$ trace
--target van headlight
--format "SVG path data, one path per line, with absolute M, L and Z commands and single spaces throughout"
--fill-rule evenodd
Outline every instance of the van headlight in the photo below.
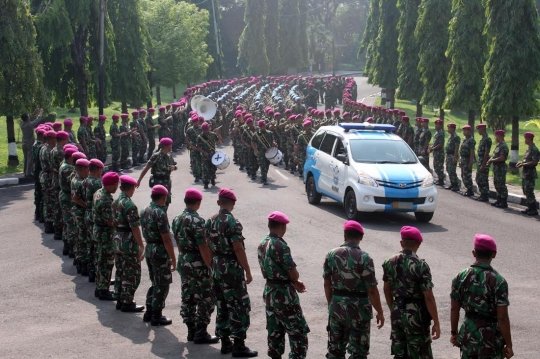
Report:
M 378 185 L 377 183 L 372 177 L 361 171 L 359 171 L 358 174 L 358 183 L 361 184 L 368 186 L 378 187 Z
M 432 187 L 434 184 L 433 176 L 430 173 L 425 179 L 422 184 L 422 187 Z

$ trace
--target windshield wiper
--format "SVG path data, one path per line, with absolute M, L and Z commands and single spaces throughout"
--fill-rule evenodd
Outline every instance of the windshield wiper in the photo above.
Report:
M 393 161 L 389 161 L 386 160 L 382 161 L 378 161 L 375 163 L 380 164 L 396 164 L 399 162 Z
M 418 162 L 415 161 L 403 161 L 402 164 L 414 164 Z

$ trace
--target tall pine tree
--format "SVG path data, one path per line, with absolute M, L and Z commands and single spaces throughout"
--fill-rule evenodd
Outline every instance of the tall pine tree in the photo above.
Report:
M 380 28 L 379 29 L 380 13 L 379 0 L 371 0 L 369 10 L 366 26 L 359 50 L 358 57 L 364 52 L 366 53 L 366 63 L 364 71 L 364 76 L 368 77 L 368 83 L 373 83 L 373 79 L 375 71 L 375 54 L 378 52 L 377 39 Z
M 439 118 L 444 119 L 444 115 L 443 104 L 445 100 L 447 77 L 450 63 L 445 54 L 448 46 L 448 28 L 451 17 L 451 0 L 422 0 L 419 10 L 419 16 L 415 34 L 416 39 L 419 45 L 419 69 L 423 86 L 423 93 L 421 101 L 424 105 L 429 104 L 439 106 L 440 110 Z
M 481 108 L 480 100 L 483 87 L 483 67 L 485 63 L 486 38 L 483 32 L 485 25 L 485 11 L 482 0 L 453 0 L 452 7 L 452 17 L 449 29 L 449 41 L 446 55 L 451 63 L 446 88 L 447 96 L 445 106 L 452 109 L 469 110 L 469 125 L 474 126 L 475 118 L 475 111 Z
M 484 78 L 485 84 L 482 95 L 482 115 L 491 126 L 500 118 L 512 123 L 512 139 L 510 164 L 514 165 L 518 161 L 519 147 L 519 117 L 527 117 L 537 113 L 538 107 L 535 94 L 540 78 L 540 38 L 538 26 L 538 15 L 534 0 L 487 0 L 485 4 L 486 8 L 486 30 L 488 45 L 487 60 L 484 69 Z
M 266 2 L 258 0 L 247 0 L 244 21 L 246 25 L 239 40 L 239 45 L 238 66 L 243 69 L 249 75 L 261 75 L 266 76 L 269 72 L 269 61 L 267 56 L 264 32 L 264 27 L 260 24 L 264 24 L 265 18 Z
M 281 67 L 279 32 L 279 2 L 276 0 L 266 0 L 265 34 L 266 50 L 269 63 L 269 73 L 274 74 L 278 74 Z
M 296 68 L 300 61 L 299 51 L 300 47 L 300 37 L 299 33 L 300 29 L 299 16 L 299 0 L 281 0 L 280 5 L 279 30 L 280 42 L 281 69 L 283 73 L 292 72 L 296 72 Z

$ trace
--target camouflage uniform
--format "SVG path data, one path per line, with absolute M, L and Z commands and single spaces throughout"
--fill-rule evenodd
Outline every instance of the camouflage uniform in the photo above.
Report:
M 244 270 L 237 259 L 232 244 L 236 242 L 245 242 L 242 233 L 242 226 L 228 210 L 220 209 L 219 213 L 206 221 L 205 227 L 210 239 L 209 244 L 214 256 L 212 260 L 212 280 L 215 296 L 217 301 L 216 334 L 221 338 L 230 336 L 236 339 L 245 340 L 247 330 L 250 325 L 250 314 L 251 309 L 250 300 L 247 290 Z
M 167 120 L 168 116 L 165 114 L 160 113 L 157 119 L 159 125 L 160 123 L 160 129 L 159 127 L 158 132 L 159 140 L 160 140 L 165 137 L 171 138 L 172 136 L 172 132 L 170 128 L 170 120 Z
M 193 175 L 196 181 L 201 178 L 201 166 L 202 162 L 201 153 L 190 148 L 190 162 L 192 170 Z M 202 133 L 200 127 L 194 128 L 196 127 L 191 127 L 186 131 L 186 135 L 190 142 L 192 146 L 196 146 L 198 136 Z
M 305 359 L 308 348 L 308 340 L 307 335 L 310 331 L 302 312 L 298 295 L 290 278 L 289 271 L 297 267 L 292 257 L 290 249 L 284 239 L 272 234 L 263 239 L 258 248 L 258 260 L 263 276 L 266 280 L 263 296 L 266 306 L 268 356 L 272 358 L 281 358 L 285 348 L 285 333 L 289 334 L 289 341 L 291 350 L 289 358 Z
M 129 126 L 130 126 L 130 130 L 134 130 L 138 132 L 136 134 L 132 132 L 131 139 L 132 162 L 134 166 L 140 165 L 139 164 L 139 151 L 141 143 L 141 136 L 139 132 L 140 131 L 138 125 L 138 120 L 134 118 L 130 123 Z
M 252 136 L 252 140 L 256 147 L 258 152 L 258 160 L 260 168 L 261 174 L 261 179 L 263 182 L 267 180 L 267 176 L 270 164 L 269 160 L 265 156 L 267 150 L 274 146 L 274 138 L 273 133 L 267 130 L 263 131 L 260 130 Z
M 298 167 L 300 174 L 303 174 L 303 170 L 306 159 L 307 147 L 310 141 L 313 136 L 313 133 L 310 129 L 309 133 L 308 131 L 302 131 L 298 137 L 297 142 L 296 144 L 299 146 L 298 159 Z
M 88 155 L 88 160 L 95 158 L 97 158 L 97 154 L 96 145 L 93 141 L 95 140 L 95 137 L 91 126 L 89 124 L 86 128 L 87 134 L 87 139 Z
M 433 160 L 434 170 L 437 176 L 439 181 L 444 181 L 445 178 L 444 173 L 444 163 L 445 159 L 444 144 L 444 132 L 442 129 L 436 131 L 433 138 L 433 142 L 432 146 L 435 147 L 442 144 L 442 147 L 438 149 L 433 151 Z
M 173 219 L 172 229 L 179 251 L 177 270 L 181 279 L 181 290 L 182 302 L 180 312 L 185 324 L 200 327 L 207 326 L 210 322 L 215 304 L 215 299 L 212 289 L 212 282 L 210 270 L 204 262 L 199 249 L 199 245 L 206 244 L 205 234 L 205 220 L 199 216 L 197 212 L 186 209 Z
M 421 146 L 420 140 L 424 130 L 423 127 L 419 126 L 421 127 L 417 127 L 415 131 L 414 131 L 413 148 L 414 151 L 417 156 L 420 156 Z
M 295 173 L 293 172 L 299 167 L 297 162 L 298 162 L 296 158 L 293 157 L 296 142 L 297 144 L 298 138 L 302 129 L 300 128 L 295 124 L 291 124 L 290 126 L 289 124 L 289 137 L 287 141 L 288 146 L 288 150 L 290 159 L 289 166 L 291 173 Z
M 383 282 L 389 282 L 392 291 L 393 303 L 391 314 L 391 323 L 392 327 L 391 338 L 392 342 L 391 353 L 397 359 L 411 358 L 420 359 L 432 359 L 430 327 L 431 317 L 427 309 L 423 293 L 433 288 L 432 278 L 429 266 L 425 261 L 421 259 L 411 250 L 405 249 L 383 262 Z
M 461 141 L 459 136 L 455 133 L 450 136 L 446 145 L 445 151 L 446 155 L 446 170 L 448 174 L 450 181 L 450 187 L 459 187 L 458 179 L 456 170 L 457 168 L 457 161 L 454 165 L 453 160 L 455 149 L 459 147 Z
M 415 147 L 413 142 L 414 136 L 415 135 L 414 130 L 410 124 L 404 124 L 402 123 L 399 127 L 396 133 L 396 134 L 404 140 L 410 146 L 412 150 L 416 153 Z
M 171 260 L 163 242 L 161 235 L 170 232 L 170 228 L 165 208 L 153 202 L 141 211 L 141 225 L 144 238 L 146 242 L 145 257 L 152 286 L 148 290 L 146 298 L 146 308 L 153 313 L 160 313 L 165 306 L 165 302 L 169 292 L 169 287 L 172 282 L 172 274 L 170 270 L 170 264 Z
M 480 168 L 483 162 L 484 156 L 485 154 L 490 152 L 492 144 L 492 140 L 486 133 L 482 137 L 477 150 L 478 166 L 476 174 L 476 181 L 478 189 L 481 195 L 489 195 L 489 166 L 485 165 L 485 170 L 482 172 Z
M 474 137 L 472 135 L 464 138 L 460 148 L 460 160 L 461 174 L 462 180 L 464 187 L 469 191 L 473 191 L 472 170 L 467 168 L 470 163 L 470 154 L 474 153 L 474 149 L 476 144 Z
M 106 191 L 105 188 L 101 188 L 94 194 L 92 207 L 94 226 L 93 224 L 94 237 L 97 244 L 96 281 L 98 291 L 104 291 L 109 289 L 112 272 L 114 265 L 114 235 L 113 214 L 112 209 L 113 199 L 112 194 Z
M 154 126 L 155 124 L 151 115 L 149 114 L 148 114 L 145 120 L 146 128 L 147 128 L 148 146 L 148 153 L 147 158 L 150 158 L 154 151 L 155 147 L 155 130 L 154 128 L 150 129 L 150 127 Z
M 86 251 L 87 233 L 85 223 L 85 208 L 80 206 L 74 202 L 72 209 L 75 216 L 76 233 L 74 250 L 78 268 L 82 268 L 88 264 L 83 261 L 86 256 L 85 251 Z M 73 174 L 71 182 L 71 196 L 77 195 L 84 202 L 84 192 L 83 181 L 85 180 L 76 173 Z
M 289 136 L 288 125 L 287 125 L 281 129 L 279 135 L 280 135 L 279 142 L 280 140 L 280 145 L 279 147 L 283 154 L 283 163 L 284 161 L 286 167 L 284 168 L 287 170 L 289 169 L 289 165 L 291 161 L 290 159 L 289 146 L 288 144 L 289 140 Z M 288 120 L 285 119 L 281 122 L 277 124 L 281 125 Z
M 120 146 L 121 140 L 122 139 L 113 137 L 113 135 L 119 135 L 120 133 L 119 127 L 118 127 L 117 123 L 113 122 L 110 127 L 110 131 L 109 132 L 111 136 L 110 145 L 111 145 L 112 159 L 113 170 L 117 171 L 120 167 L 120 155 L 121 157 Z
M 77 139 L 75 134 L 73 130 L 68 130 L 70 131 L 65 130 L 69 135 L 68 143 L 76 145 L 77 143 Z
M 179 112 L 174 112 L 172 115 L 172 135 L 173 145 L 173 149 L 176 150 L 180 147 L 180 135 L 183 130 L 183 128 L 181 128 L 181 113 Z
M 86 154 L 88 157 L 89 153 L 84 152 L 84 148 L 82 146 L 83 141 L 84 141 L 89 152 L 90 147 L 89 146 L 89 141 L 88 132 L 86 128 L 86 127 L 81 125 L 78 130 L 77 133 L 77 137 L 78 141 L 81 145 L 81 152 L 82 152 Z
M 536 210 L 536 200 L 534 191 L 535 185 L 535 181 L 538 176 L 537 175 L 536 166 L 532 167 L 522 167 L 521 177 L 522 179 L 522 189 L 527 201 L 529 206 L 535 205 L 534 209 Z M 540 153 L 536 145 L 533 142 L 527 149 L 523 156 L 523 162 L 540 161 Z
M 423 164 L 425 168 L 429 171 L 431 171 L 430 169 L 429 158 L 429 153 L 424 149 L 426 149 L 428 144 L 430 143 L 432 136 L 431 132 L 429 128 L 424 128 L 421 133 L 420 136 L 418 146 L 418 151 L 419 155 L 423 157 Z
M 97 241 L 94 235 L 93 206 L 93 201 L 94 195 L 102 186 L 101 180 L 90 175 L 83 181 L 84 193 L 84 197 L 82 197 L 83 201 L 85 202 L 87 207 L 85 213 L 85 225 L 87 233 L 86 238 L 86 243 L 85 256 L 84 260 L 88 266 L 88 270 L 95 272 L 97 260 Z
M 121 155 L 120 156 L 121 167 L 125 169 L 129 168 L 128 159 L 129 155 L 130 135 L 124 135 L 124 136 L 120 138 Z M 127 133 L 129 132 L 128 124 L 123 122 L 122 122 L 119 128 L 120 134 Z
M 53 192 L 52 187 L 52 179 L 53 175 L 51 159 L 51 152 L 53 148 L 47 143 L 40 149 L 40 161 L 42 169 L 39 177 L 42 190 L 43 194 L 43 215 L 45 222 L 52 226 L 53 224 L 55 210 L 54 209 L 54 203 L 52 200 L 52 196 Z
M 377 286 L 373 261 L 368 253 L 361 250 L 358 244 L 351 242 L 346 242 L 339 247 L 330 251 L 325 260 L 323 276 L 324 280 L 330 280 L 333 293 L 329 307 L 328 338 L 328 353 L 325 358 L 336 359 L 344 358 L 346 350 L 354 359 L 366 359 L 369 353 L 370 341 L 370 324 L 373 316 L 372 307 L 367 294 L 368 289 Z
M 244 150 L 244 162 L 246 165 L 247 174 L 251 177 L 255 177 L 259 166 L 257 159 L 251 146 L 250 145 L 253 137 L 257 130 L 246 125 L 245 124 L 242 133 L 243 140 L 249 145 Z
M 70 255 L 74 254 L 74 244 L 77 233 L 75 218 L 72 212 L 71 189 L 71 180 L 75 172 L 75 167 L 64 161 L 61 165 L 59 171 L 59 182 L 60 184 L 59 201 L 63 219 L 63 239 L 65 248 L 68 248 Z
M 51 158 L 50 161 L 52 169 L 51 176 L 51 201 L 53 208 L 53 225 L 55 229 L 55 237 L 58 236 L 62 237 L 63 220 L 62 213 L 59 201 L 60 184 L 59 179 L 59 169 L 61 164 L 64 160 L 65 155 L 63 149 L 60 145 L 58 145 L 52 149 L 50 155 Z
M 42 170 L 40 158 L 40 154 L 41 148 L 45 145 L 38 140 L 33 144 L 32 151 L 34 176 L 35 180 L 34 200 L 35 208 L 35 214 L 36 218 L 40 220 L 44 218 L 43 197 L 43 193 L 40 180 L 40 174 Z
M 172 190 L 172 182 L 170 177 L 170 173 L 169 166 L 173 166 L 177 164 L 172 157 L 170 153 L 166 154 L 161 151 L 152 154 L 147 164 L 151 166 L 150 188 L 159 184 L 166 187 L 168 191 L 166 209 L 171 202 Z
M 140 137 L 140 142 L 139 146 L 138 159 L 139 163 L 144 163 L 144 156 L 146 153 L 148 145 L 148 131 L 147 126 L 144 119 L 141 117 L 137 120 L 138 124 L 138 125 Z M 147 157 L 150 158 L 150 156 Z
M 197 138 L 196 142 L 196 146 L 209 155 L 206 158 L 201 152 L 200 154 L 202 162 L 202 175 L 203 183 L 207 185 L 212 181 L 214 184 L 217 167 L 213 165 L 212 161 L 212 157 L 216 151 L 216 144 L 218 140 L 218 136 L 214 132 L 210 131 L 207 133 L 201 132 Z
M 508 194 L 508 190 L 506 184 L 506 178 L 507 168 L 506 159 L 508 158 L 509 150 L 507 143 L 503 141 L 497 144 L 495 148 L 493 153 L 492 158 L 497 158 L 501 156 L 505 156 L 505 160 L 500 162 L 493 162 L 493 180 L 495 189 L 497 193 L 497 197 L 505 201 L 507 200 Z
M 102 142 L 99 144 L 99 148 L 97 151 L 97 158 L 104 163 L 106 162 L 107 156 L 107 149 L 106 134 L 104 126 L 100 121 L 94 129 L 94 136 Z
M 460 303 L 465 312 L 465 317 L 458 334 L 457 342 L 460 347 L 462 359 L 484 358 L 497 359 L 503 359 L 504 340 L 498 327 L 497 316 L 497 306 L 509 306 L 507 281 L 487 263 L 476 262 L 470 267 L 459 272 L 452 282 L 451 299 Z
M 118 299 L 124 304 L 129 304 L 133 302 L 134 295 L 140 283 L 141 277 L 141 265 L 138 259 L 140 248 L 133 235 L 131 228 L 140 226 L 140 219 L 137 207 L 134 203 L 126 194 L 122 192 L 113 204 L 113 217 L 116 230 L 114 235 L 115 249 L 115 264 L 116 268 L 115 279 L 115 292 Z

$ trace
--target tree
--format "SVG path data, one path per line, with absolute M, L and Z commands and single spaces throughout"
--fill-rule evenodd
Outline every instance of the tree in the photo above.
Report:
M 108 11 L 110 19 L 114 29 L 114 47 L 116 51 L 116 60 L 113 70 L 113 75 L 112 98 L 122 103 L 122 112 L 127 114 L 127 103 L 132 103 L 138 107 L 143 103 L 150 99 L 150 91 L 147 76 L 147 72 L 149 68 L 147 61 L 148 56 L 145 44 L 143 40 L 144 29 L 143 29 L 140 6 L 140 0 L 109 0 L 108 5 Z
M 266 9 L 265 32 L 266 51 L 269 62 L 269 72 L 272 74 L 279 74 L 281 59 L 279 45 L 280 47 L 279 36 L 279 2 L 276 0 L 266 0 Z
M 307 30 L 307 25 L 308 9 L 307 0 L 299 0 L 299 10 L 300 14 L 299 25 L 299 62 L 297 66 L 300 68 L 308 65 L 310 53 L 309 52 L 309 44 Z
M 485 84 L 481 98 L 482 104 L 482 115 L 491 127 L 493 120 L 500 117 L 507 120 L 511 119 L 512 127 L 512 138 L 510 162 L 512 168 L 518 160 L 519 148 L 519 117 L 527 117 L 537 113 L 538 107 L 534 94 L 540 79 L 540 38 L 538 28 L 538 15 L 534 0 L 487 0 L 485 4 L 486 8 L 486 23 L 485 32 L 487 37 L 488 47 L 487 59 L 484 68 L 484 80 Z
M 452 109 L 469 110 L 469 125 L 474 126 L 475 118 L 475 110 L 480 109 L 481 105 L 480 101 L 483 85 L 483 67 L 485 62 L 486 38 L 483 32 L 485 25 L 485 11 L 482 0 L 453 0 L 452 7 L 452 17 L 449 28 L 449 40 L 446 55 L 451 64 L 446 87 L 447 96 L 445 106 Z
M 261 75 L 266 76 L 269 72 L 269 61 L 267 56 L 264 32 L 264 27 L 260 24 L 264 24 L 265 18 L 266 2 L 258 0 L 247 0 L 244 20 L 246 25 L 239 41 L 238 48 L 239 48 L 238 63 L 239 67 L 245 69 L 246 73 L 250 75 Z
M 414 35 L 415 30 L 418 18 L 418 8 L 420 4 L 420 0 L 398 0 L 397 5 L 401 15 L 398 24 L 398 84 L 397 97 L 402 99 L 417 100 L 417 109 L 416 114 L 418 117 L 422 116 L 422 106 L 420 100 L 422 93 L 422 84 L 420 80 L 420 74 L 418 70 L 419 57 L 418 54 L 418 43 Z
M 0 0 L 0 47 L 3 51 L 0 51 L 0 114 L 7 117 L 7 137 L 9 150 L 8 157 L 8 165 L 18 166 L 19 162 L 16 147 L 14 124 L 14 117 L 37 107 L 46 107 L 47 101 L 43 85 L 43 76 L 42 63 L 35 44 L 36 32 L 28 6 L 21 0 Z
M 358 56 L 359 57 L 361 53 L 366 52 L 366 64 L 364 72 L 364 76 L 368 76 L 368 83 L 373 83 L 375 70 L 375 55 L 378 51 L 378 46 L 377 39 L 380 28 L 379 29 L 380 13 L 379 0 L 371 0 L 370 4 L 369 11 L 363 38 L 362 39 Z
M 420 72 L 423 86 L 423 94 L 421 100 L 423 105 L 429 104 L 439 106 L 439 118 L 444 119 L 444 113 L 443 104 L 445 100 L 447 77 L 450 64 L 445 54 L 448 46 L 448 26 L 451 16 L 451 0 L 422 0 L 419 9 L 419 16 L 415 33 L 415 37 L 419 45 L 419 63 L 418 68 Z
M 300 43 L 300 38 L 299 33 L 300 29 L 299 18 L 299 0 L 282 0 L 280 3 L 279 29 L 280 43 L 281 66 L 282 72 L 286 73 L 294 70 L 294 72 L 300 61 L 299 53 Z

